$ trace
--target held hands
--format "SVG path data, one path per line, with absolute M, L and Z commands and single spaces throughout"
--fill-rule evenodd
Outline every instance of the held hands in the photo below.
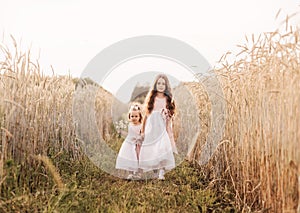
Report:
M 132 141 L 136 144 L 140 144 L 141 145 L 144 139 L 144 135 L 142 134 L 135 137 L 132 137 Z
M 145 134 L 144 133 L 140 133 L 139 137 L 141 137 L 142 142 L 144 139 Z
M 144 136 L 142 135 L 138 135 L 136 140 L 137 142 L 137 144 L 142 144 L 143 140 L 144 140 Z

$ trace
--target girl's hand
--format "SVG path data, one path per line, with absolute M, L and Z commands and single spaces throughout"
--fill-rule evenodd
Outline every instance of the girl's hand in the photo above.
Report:
M 137 144 L 140 144 L 141 145 L 144 139 L 144 135 L 141 135 L 137 136 L 137 140 L 136 138 Z
M 168 109 L 164 108 L 165 109 L 162 109 L 161 113 L 164 119 L 166 120 L 170 120 L 171 117 L 170 112 Z

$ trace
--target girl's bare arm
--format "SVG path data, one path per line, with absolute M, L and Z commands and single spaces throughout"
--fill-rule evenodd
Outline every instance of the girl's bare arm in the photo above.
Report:
M 147 116 L 146 114 L 142 122 L 141 134 L 144 134 L 145 126 L 147 118 Z

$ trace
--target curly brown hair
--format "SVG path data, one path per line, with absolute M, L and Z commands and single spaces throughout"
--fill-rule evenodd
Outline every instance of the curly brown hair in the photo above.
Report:
M 154 83 L 152 87 L 149 91 L 145 100 L 146 106 L 146 114 L 150 114 L 152 111 L 154 107 L 154 102 L 158 92 L 157 89 L 157 83 L 160 78 L 164 79 L 165 81 L 166 89 L 165 87 L 164 95 L 166 96 L 167 104 L 166 102 L 166 107 L 169 111 L 171 117 L 172 116 L 175 114 L 175 103 L 172 96 L 171 87 L 168 78 L 165 74 L 160 74 L 156 76 Z

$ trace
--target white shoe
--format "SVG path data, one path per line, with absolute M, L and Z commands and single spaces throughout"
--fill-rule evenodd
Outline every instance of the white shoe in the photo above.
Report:
M 127 177 L 128 181 L 129 180 L 133 179 L 134 175 L 133 174 L 129 174 Z
M 158 170 L 156 169 L 154 170 L 153 171 L 153 177 L 154 179 L 158 178 Z
M 161 180 L 165 180 L 164 173 L 165 175 L 165 171 L 162 169 L 160 169 L 159 172 L 158 179 Z
M 139 173 L 134 173 L 133 178 L 134 179 L 138 180 L 141 179 L 141 174 Z

